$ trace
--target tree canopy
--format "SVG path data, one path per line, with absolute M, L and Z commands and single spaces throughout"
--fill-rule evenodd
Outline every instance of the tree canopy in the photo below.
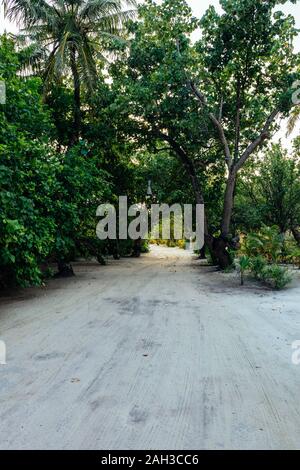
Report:
M 144 202 L 149 178 L 159 202 L 204 203 L 206 212 L 205 229 L 206 249 L 215 263 L 225 269 L 232 261 L 232 249 L 238 249 L 240 233 L 259 229 L 262 224 L 278 226 L 281 233 L 291 233 L 300 241 L 299 178 L 299 138 L 294 143 L 294 151 L 290 152 L 273 142 L 274 134 L 289 117 L 291 128 L 299 113 L 292 99 L 300 69 L 299 56 L 294 50 L 293 41 L 297 33 L 294 18 L 279 11 L 285 1 L 221 0 L 222 13 L 211 6 L 202 18 L 195 18 L 185 0 L 146 1 L 136 9 L 135 2 L 114 0 L 80 1 L 10 0 L 5 2 L 7 17 L 23 25 L 20 34 L 14 38 L 2 35 L 0 45 L 0 80 L 5 81 L 7 93 L 6 104 L 0 106 L 0 180 L 1 184 L 0 245 L 1 283 L 13 282 L 25 285 L 42 282 L 48 265 L 56 261 L 63 265 L 81 254 L 100 257 L 107 252 L 114 252 L 115 247 L 101 244 L 95 239 L 96 209 L 100 202 L 116 202 L 119 195 L 128 195 L 131 203 Z M 193 33 L 200 30 L 200 39 L 193 41 Z M 131 247 L 125 246 L 124 252 L 130 252 Z

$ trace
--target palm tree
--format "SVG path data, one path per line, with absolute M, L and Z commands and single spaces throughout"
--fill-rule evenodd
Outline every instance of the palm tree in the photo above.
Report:
M 45 91 L 49 88 L 50 83 L 58 76 L 69 69 L 72 73 L 74 93 L 74 133 L 71 144 L 76 143 L 79 138 L 81 126 L 81 79 L 92 91 L 96 82 L 96 67 L 97 59 L 103 58 L 103 54 L 105 39 L 122 37 L 124 32 L 124 24 L 136 14 L 134 9 L 124 11 L 124 7 L 130 5 L 135 6 L 135 0 L 4 0 L 5 14 L 8 19 L 21 24 L 23 28 L 20 37 L 31 43 L 31 67 L 40 64 L 43 58 L 43 75 Z

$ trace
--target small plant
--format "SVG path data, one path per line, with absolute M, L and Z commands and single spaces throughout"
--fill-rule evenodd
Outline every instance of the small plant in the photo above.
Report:
M 267 261 L 261 256 L 258 256 L 251 259 L 251 271 L 256 279 L 261 279 L 263 271 L 267 265 Z
M 262 272 L 262 280 L 273 288 L 279 290 L 280 290 L 287 286 L 292 280 L 292 278 L 288 270 L 276 264 L 272 264 L 272 265 L 265 266 L 265 267 Z
M 239 266 L 241 278 L 241 286 L 245 285 L 244 284 L 244 277 L 245 271 L 249 269 L 251 266 L 251 260 L 248 256 L 244 255 L 239 258 Z
M 256 279 L 267 284 L 275 289 L 282 289 L 291 282 L 292 278 L 287 269 L 281 267 L 278 263 L 282 256 L 285 250 L 285 239 L 276 226 L 270 227 L 265 225 L 256 233 L 251 233 L 247 235 L 244 242 L 242 251 L 244 254 L 239 260 L 239 264 L 241 275 L 241 284 L 244 285 L 244 272 L 249 268 Z M 298 252 L 290 255 L 293 259 L 297 258 Z
M 148 253 L 150 252 L 150 248 L 148 240 L 142 240 L 141 247 L 141 253 Z
M 284 237 L 280 233 L 278 227 L 276 226 L 269 227 L 264 224 L 258 233 L 249 233 L 245 241 L 244 250 L 247 255 L 251 257 L 256 257 L 261 256 L 265 258 L 270 261 L 276 262 L 279 258 L 283 251 L 284 247 Z

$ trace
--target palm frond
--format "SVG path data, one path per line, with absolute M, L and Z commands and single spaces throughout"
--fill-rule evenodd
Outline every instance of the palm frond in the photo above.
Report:
M 81 77 L 87 85 L 90 91 L 94 90 L 97 79 L 96 58 L 96 52 L 88 41 L 84 40 L 79 48 L 78 52 L 79 64 L 79 72 Z
M 70 32 L 66 31 L 60 40 L 55 55 L 55 69 L 56 73 L 61 74 L 64 68 L 66 62 L 68 41 L 70 37 Z
M 47 46 L 46 42 L 47 43 L 49 44 L 54 42 L 53 40 L 53 36 L 46 25 L 37 25 L 30 27 L 30 29 L 21 29 L 16 39 L 19 44 L 31 42 L 36 43 L 38 42 Z
M 27 62 L 25 66 L 42 70 L 46 91 L 54 78 L 62 75 L 70 65 L 70 53 L 75 54 L 79 73 L 90 90 L 94 87 L 97 79 L 97 64 L 107 62 L 105 51 L 108 47 L 106 39 L 113 39 L 124 40 L 126 23 L 136 15 L 136 10 L 125 10 L 125 6 L 131 5 L 136 6 L 136 0 L 4 0 L 6 18 L 22 23 L 23 27 L 18 43 L 26 46 L 31 45 L 32 49 L 28 56 L 24 53 Z
M 50 54 L 45 63 L 45 65 L 43 71 L 44 92 L 44 97 L 46 96 L 49 90 L 51 84 L 53 80 L 55 73 L 56 58 L 55 56 L 58 48 L 58 44 Z
M 23 71 L 27 75 L 32 73 L 36 74 L 40 74 L 42 69 L 41 65 L 47 58 L 47 51 L 38 43 L 33 43 L 28 46 L 24 48 L 19 52 L 20 70 Z
M 52 22 L 54 14 L 54 10 L 52 6 L 45 0 L 4 0 L 4 11 L 5 17 L 9 20 L 13 20 L 20 24 L 24 24 L 26 28 L 41 21 L 44 22 Z
M 94 32 L 100 36 L 107 33 L 120 37 L 124 32 L 126 28 L 126 24 L 130 19 L 134 19 L 135 15 L 135 10 L 130 10 L 128 11 L 124 11 L 117 14 L 112 14 L 101 17 L 90 25 L 90 32 Z
M 135 0 L 129 0 L 125 2 L 121 0 L 88 0 L 82 7 L 79 13 L 80 18 L 84 20 L 89 20 L 93 21 L 102 18 L 115 15 L 115 16 L 120 15 L 121 19 L 122 13 L 126 14 L 125 6 L 128 7 L 132 6 L 134 8 L 131 11 L 132 17 L 136 10 L 136 4 Z
M 79 16 L 83 19 L 88 19 L 92 20 L 102 16 L 105 14 L 114 13 L 118 13 L 122 11 L 122 0 L 88 0 L 82 3 L 82 7 L 79 11 Z

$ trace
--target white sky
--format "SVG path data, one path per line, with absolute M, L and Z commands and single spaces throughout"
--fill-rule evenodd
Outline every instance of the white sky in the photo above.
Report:
M 209 5 L 214 5 L 217 10 L 222 11 L 219 4 L 219 0 L 187 0 L 188 3 L 192 8 L 195 15 L 200 18 L 205 12 Z M 294 5 L 290 2 L 283 6 L 277 7 L 286 13 L 294 14 L 292 15 L 296 18 L 297 27 L 300 28 L 300 5 Z M 16 27 L 4 21 L 2 1 L 1 0 L 0 13 L 0 33 L 3 33 L 4 29 L 12 32 L 16 30 Z M 296 42 L 300 52 L 300 36 L 298 41 Z M 143 0 L 137 0 L 140 2 Z
M 207 8 L 211 5 L 215 6 L 216 10 L 220 12 L 222 11 L 221 6 L 220 8 L 219 0 L 187 0 L 189 4 L 192 8 L 195 16 L 200 18 L 205 12 Z M 295 18 L 296 22 L 296 26 L 300 29 L 300 4 L 296 5 L 289 2 L 288 4 L 279 6 L 278 9 L 282 11 L 287 14 L 292 14 Z M 300 50 L 300 35 L 296 42 L 296 47 L 299 52 Z
M 199 18 L 204 14 L 209 5 L 214 5 L 217 10 L 222 11 L 218 0 L 187 0 L 188 3 L 192 8 L 195 16 Z M 300 5 L 294 5 L 290 2 L 283 6 L 278 7 L 283 11 L 288 14 L 293 14 L 296 20 L 296 25 L 300 30 Z M 14 24 L 9 24 L 4 18 L 2 1 L 1 0 L 0 11 L 0 34 L 6 30 L 11 32 L 15 32 L 18 30 Z M 296 41 L 296 47 L 299 52 L 300 50 L 300 34 Z M 142 0 L 137 1 L 142 2 Z
M 214 5 L 217 10 L 221 12 L 221 8 L 219 4 L 219 0 L 187 0 L 189 4 L 192 8 L 195 16 L 199 18 L 204 14 L 209 5 Z M 295 17 L 296 23 L 296 27 L 300 29 L 300 4 L 299 0 L 297 5 L 292 4 L 290 2 L 283 6 L 282 5 L 277 8 L 287 14 L 291 14 Z M 16 26 L 12 24 L 8 24 L 4 19 L 2 2 L 0 0 L 1 4 L 0 9 L 0 34 L 6 30 L 12 32 L 16 32 L 17 30 Z M 289 148 L 291 148 L 291 141 L 297 134 L 299 136 L 300 124 L 292 136 L 287 139 L 285 137 L 285 125 L 282 129 L 278 135 L 276 139 L 281 138 L 284 144 Z M 300 52 L 300 34 L 295 42 L 296 50 Z M 196 38 L 198 34 L 196 32 L 195 37 Z M 137 0 L 140 2 L 143 0 Z

